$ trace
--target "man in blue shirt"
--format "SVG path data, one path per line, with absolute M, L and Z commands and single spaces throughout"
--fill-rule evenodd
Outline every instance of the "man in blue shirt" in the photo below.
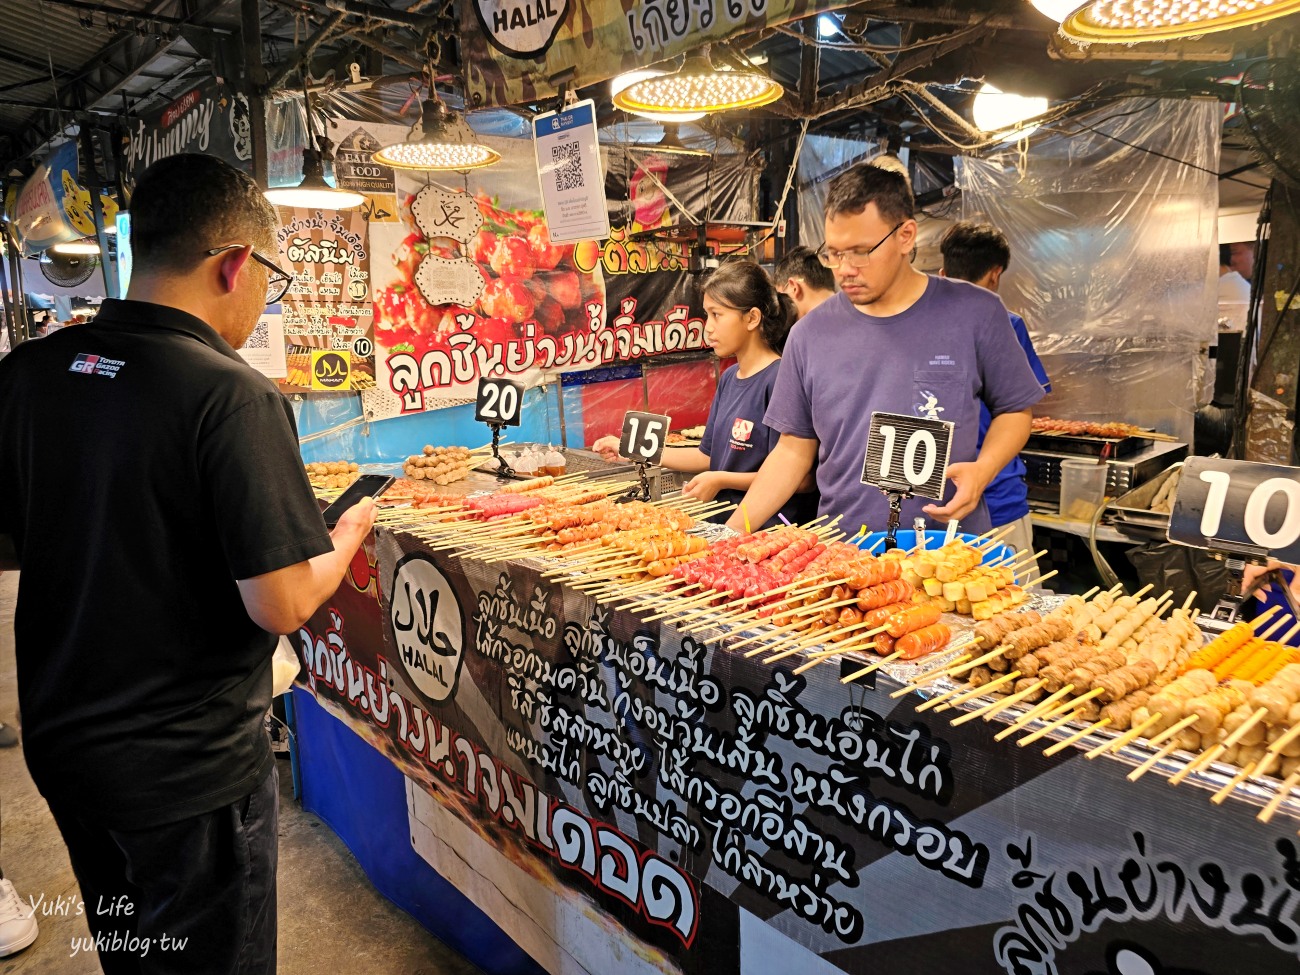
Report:
M 943 260 L 942 276 L 967 281 L 996 293 L 1003 273 L 1010 263 L 1010 248 L 1006 236 L 990 224 L 965 221 L 952 225 L 941 238 L 940 247 Z M 1014 528 L 1001 540 L 1015 551 L 1034 551 L 1025 479 L 1026 467 L 1017 455 L 990 483 L 983 493 L 994 529 L 1010 526 Z M 1050 381 L 1032 345 L 1024 319 L 1013 313 L 1009 313 L 1013 329 L 1035 375 L 1046 391 L 1050 391 Z M 981 405 L 978 443 L 983 443 L 990 420 L 988 409 Z M 1020 571 L 1030 579 L 1038 574 L 1036 560 Z

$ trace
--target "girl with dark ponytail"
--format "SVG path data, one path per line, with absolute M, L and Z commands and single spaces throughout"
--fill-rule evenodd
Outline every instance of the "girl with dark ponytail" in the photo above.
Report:
M 738 504 L 780 435 L 762 423 L 779 368 L 781 351 L 797 313 L 792 299 L 778 292 L 762 267 L 748 260 L 724 263 L 704 282 L 703 305 L 706 315 L 705 337 L 720 359 L 737 359 L 720 377 L 700 446 L 665 449 L 662 464 L 669 469 L 696 473 L 682 492 L 702 501 L 716 499 Z M 606 437 L 592 448 L 606 454 L 617 453 L 618 437 Z M 796 520 L 799 504 L 794 499 L 779 513 Z M 723 523 L 730 514 L 725 512 L 715 519 Z

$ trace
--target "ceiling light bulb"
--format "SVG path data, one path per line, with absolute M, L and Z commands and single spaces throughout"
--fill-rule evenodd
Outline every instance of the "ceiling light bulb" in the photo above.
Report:
M 992 134 L 1005 132 L 1008 136 L 1013 134 L 1022 138 L 1034 131 L 1038 125 L 1021 125 L 1027 120 L 1043 114 L 1048 109 L 1048 100 L 1043 97 L 1030 97 L 1003 92 L 994 85 L 986 83 L 976 95 L 972 107 L 972 117 L 975 124 L 981 131 Z
M 1086 43 L 1133 43 L 1184 38 L 1257 24 L 1300 11 L 1300 0 L 1151 0 L 1135 0 L 1130 4 L 1118 4 L 1095 0 L 1069 14 L 1061 24 L 1062 32 L 1075 41 Z
M 297 186 L 272 188 L 264 191 L 265 198 L 274 205 L 306 209 L 321 209 L 344 210 L 356 208 L 366 201 L 366 197 L 359 192 L 335 188 L 325 181 L 323 167 L 323 153 L 319 150 L 304 147 L 303 179 Z M 329 143 L 322 141 L 322 146 L 328 150 Z
M 1087 0 L 1031 0 L 1032 6 L 1041 13 L 1058 24 L 1084 4 Z
M 636 81 L 614 95 L 613 100 L 616 107 L 635 113 L 692 113 L 707 113 L 759 107 L 778 100 L 785 92 L 779 84 L 759 72 L 749 71 L 719 70 L 703 57 L 688 58 L 677 72 Z
M 618 76 L 611 80 L 611 97 L 615 97 L 631 85 L 637 82 L 665 75 L 663 71 L 656 69 L 638 69 Z M 704 118 L 707 112 L 680 113 L 643 112 L 632 111 L 631 114 L 662 123 L 692 122 Z
M 88 238 L 79 240 L 54 244 L 49 249 L 55 253 L 68 256 L 94 256 L 100 253 L 99 244 Z
M 464 172 L 493 165 L 501 159 L 500 154 L 479 141 L 476 135 L 463 118 L 449 111 L 444 103 L 436 99 L 425 99 L 422 105 L 421 122 L 413 130 L 406 141 L 385 146 L 371 156 L 376 163 L 407 170 Z

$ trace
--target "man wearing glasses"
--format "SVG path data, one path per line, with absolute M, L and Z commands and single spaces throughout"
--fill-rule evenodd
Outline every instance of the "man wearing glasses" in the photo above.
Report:
M 338 586 L 352 556 L 374 523 L 373 504 L 356 505 L 329 533 L 301 465 L 292 411 L 275 386 L 237 355 L 268 303 L 280 300 L 293 278 L 274 262 L 276 215 L 251 178 L 212 156 L 180 155 L 162 159 L 141 175 L 131 202 L 134 271 L 127 299 L 106 301 L 95 321 L 20 346 L 0 362 L 0 568 L 20 568 L 15 634 L 25 758 L 66 842 L 104 972 L 272 973 L 276 957 L 277 774 L 262 723 L 270 703 L 274 634 L 293 633 Z
M 954 421 L 948 491 L 939 505 L 915 497 L 903 504 L 904 525 L 922 514 L 938 524 L 961 518 L 964 531 L 984 532 L 990 520 L 981 496 L 986 485 L 1027 442 L 1032 407 L 1044 394 L 1018 345 L 1006 311 L 995 295 L 969 284 L 922 274 L 909 263 L 917 234 L 913 199 L 905 175 L 862 164 L 833 179 L 825 206 L 825 244 L 818 256 L 833 271 L 840 292 L 814 309 L 792 329 L 764 422 L 783 434 L 729 524 L 734 528 L 761 523 L 790 498 L 803 478 L 816 466 L 821 514 L 844 515 L 844 525 L 882 530 L 887 526 L 888 501 L 878 489 L 860 483 L 872 412 L 882 411 Z M 977 447 L 981 401 L 993 416 L 982 448 Z

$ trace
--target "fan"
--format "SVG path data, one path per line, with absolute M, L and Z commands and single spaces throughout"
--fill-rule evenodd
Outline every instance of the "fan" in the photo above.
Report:
M 40 260 L 40 270 L 44 277 L 53 284 L 64 288 L 74 287 L 88 281 L 99 262 L 96 256 L 63 254 L 50 250 L 44 253 Z
M 1293 59 L 1257 61 L 1245 71 L 1240 86 L 1240 98 L 1246 134 L 1254 152 L 1275 177 L 1296 186 L 1300 186 L 1300 135 L 1297 131 L 1295 121 L 1300 112 L 1300 67 Z

